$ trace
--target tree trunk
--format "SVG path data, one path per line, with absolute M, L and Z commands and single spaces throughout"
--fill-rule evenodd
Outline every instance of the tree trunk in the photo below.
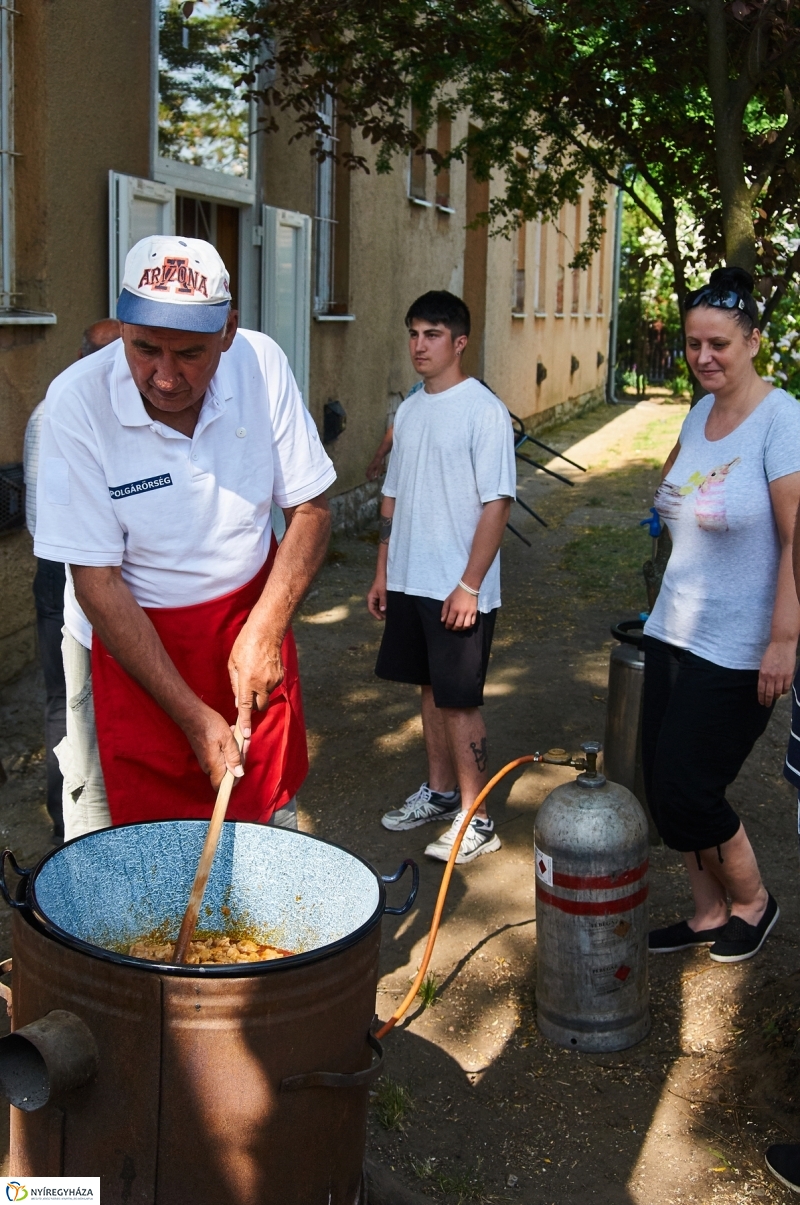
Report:
M 742 126 L 745 108 L 750 92 L 742 79 L 730 80 L 725 8 L 723 0 L 708 0 L 706 11 L 708 42 L 708 84 L 714 115 L 716 160 L 722 207 L 722 223 L 726 262 L 743 268 L 752 273 L 756 265 L 756 244 L 751 200 L 746 182 L 742 144 Z
M 753 275 L 756 265 L 756 242 L 751 200 L 745 180 L 741 141 L 741 121 L 735 121 L 737 131 L 729 130 L 721 132 L 717 123 L 717 161 L 722 202 L 722 218 L 726 263 L 744 268 Z M 729 118 L 726 124 L 733 125 L 733 120 Z

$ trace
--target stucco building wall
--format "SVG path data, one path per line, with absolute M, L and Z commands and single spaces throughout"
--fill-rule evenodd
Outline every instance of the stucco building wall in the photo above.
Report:
M 116 0 L 21 0 L 15 20 L 15 195 L 17 306 L 57 314 L 56 326 L 0 325 L 0 464 L 20 462 L 26 421 L 53 378 L 77 356 L 82 330 L 108 313 L 108 170 L 146 176 L 149 172 L 151 104 L 151 14 L 149 4 Z M 14 677 L 35 654 L 34 613 L 30 589 L 35 565 L 27 531 L 0 534 L 0 682 Z
M 576 217 L 575 206 L 566 205 L 557 226 L 551 223 L 542 236 L 538 223 L 528 223 L 525 242 L 525 305 L 521 316 L 514 316 L 512 302 L 516 262 L 514 239 L 490 238 L 485 351 L 485 379 L 530 429 L 597 402 L 603 399 L 607 373 L 612 275 L 612 230 L 606 230 L 601 249 L 595 254 L 591 269 L 576 273 L 578 307 L 573 312 L 573 272 L 565 266 L 572 260 Z M 557 294 L 559 269 L 563 268 L 563 302 L 558 313 Z M 613 197 L 609 196 L 606 224 L 611 227 Z M 547 375 L 537 382 L 537 367 L 541 364 Z M 585 232 L 585 212 L 581 213 L 581 230 Z
M 309 407 L 322 432 L 325 402 L 338 400 L 347 413 L 346 430 L 327 446 L 339 473 L 331 501 L 338 527 L 359 526 L 375 509 L 378 485 L 365 483 L 365 469 L 397 406 L 416 378 L 408 357 L 403 317 L 412 299 L 430 289 L 446 289 L 466 297 L 476 323 L 465 366 L 487 381 L 515 413 L 534 425 L 599 398 L 604 384 L 607 335 L 611 292 L 611 239 L 593 266 L 593 290 L 582 272 L 579 313 L 571 314 L 571 274 L 565 272 L 565 317 L 555 317 L 555 280 L 571 253 L 565 242 L 575 237 L 575 213 L 569 206 L 548 234 L 543 271 L 534 222 L 525 229 L 526 316 L 512 317 L 515 272 L 520 266 L 517 243 L 468 227 L 502 181 L 477 183 L 464 162 L 451 166 L 447 211 L 429 161 L 421 194 L 418 172 L 412 184 L 407 157 L 398 156 L 392 174 L 377 175 L 374 149 L 354 135 L 352 150 L 365 155 L 372 171 L 349 174 L 345 226 L 338 227 L 337 255 L 347 246 L 347 291 L 334 321 L 311 319 Z M 150 178 L 156 53 L 152 3 L 111 0 L 20 0 L 15 18 L 16 262 L 19 307 L 56 313 L 57 325 L 0 325 L 0 464 L 20 462 L 26 420 L 53 378 L 76 357 L 83 328 L 108 313 L 108 172 Z M 293 130 L 288 124 L 276 133 L 259 135 L 255 205 L 246 214 L 240 264 L 259 255 L 249 232 L 261 222 L 260 203 L 313 216 L 317 213 L 317 165 L 307 143 L 288 143 Z M 20 530 L 0 537 L 0 681 L 14 677 L 35 655 L 34 613 L 30 587 L 34 570 L 30 536 Z M 249 312 L 257 316 L 261 265 L 252 275 Z M 467 117 L 453 121 L 453 144 L 467 133 Z M 539 315 L 533 301 L 539 277 L 546 281 Z M 603 275 L 603 313 L 591 308 Z M 548 376 L 537 384 L 537 362 L 544 364 Z M 190 195 L 203 195 L 199 185 L 187 188 Z
M 403 316 L 412 299 L 429 289 L 446 289 L 461 295 L 471 304 L 475 328 L 465 367 L 483 378 L 530 427 L 601 401 L 605 387 L 612 263 L 611 235 L 607 234 L 590 270 L 578 273 L 578 311 L 572 314 L 573 274 L 567 268 L 576 231 L 576 208 L 568 205 L 540 243 L 539 224 L 528 223 L 525 240 L 526 316 L 512 316 L 515 272 L 521 265 L 516 240 L 468 229 L 469 218 L 501 187 L 501 181 L 475 185 L 467 164 L 453 164 L 450 181 L 450 214 L 409 200 L 408 162 L 398 157 L 391 175 L 376 175 L 372 147 L 357 142 L 352 149 L 367 156 L 373 171 L 352 173 L 350 187 L 349 321 L 311 321 L 310 408 L 321 431 L 325 401 L 338 400 L 347 412 L 347 428 L 328 448 L 339 477 L 332 491 L 335 522 L 344 527 L 358 526 L 373 511 L 378 489 L 365 483 L 365 469 L 398 402 L 416 379 L 408 357 Z M 289 143 L 289 127 L 264 138 L 261 158 L 264 199 L 270 205 L 315 214 L 317 168 L 308 143 Z M 556 285 L 560 264 L 564 273 L 563 316 L 556 315 Z M 436 197 L 436 180 L 429 166 L 425 193 L 430 202 Z M 454 122 L 453 141 L 466 134 L 466 117 Z M 547 376 L 537 384 L 538 362 L 546 368 Z
M 365 483 L 365 468 L 386 429 L 387 418 L 416 380 L 408 355 L 403 315 L 414 298 L 430 289 L 461 290 L 463 268 L 465 168 L 453 169 L 451 183 L 451 215 L 409 201 L 406 162 L 399 159 L 392 174 L 378 175 L 374 169 L 374 151 L 368 144 L 355 141 L 353 150 L 368 157 L 371 172 L 353 171 L 350 180 L 349 312 L 353 321 L 312 319 L 309 408 L 322 431 L 324 406 L 329 399 L 339 400 L 347 414 L 347 427 L 338 439 L 326 446 L 339 474 L 333 493 L 338 496 Z M 306 144 L 289 144 L 283 131 L 264 139 L 263 170 L 265 203 L 314 215 L 316 204 L 316 164 Z M 428 188 L 431 199 L 435 194 L 434 176 L 429 170 Z

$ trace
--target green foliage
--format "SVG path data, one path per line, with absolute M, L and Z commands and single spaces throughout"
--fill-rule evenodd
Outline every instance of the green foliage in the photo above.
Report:
M 486 1194 L 486 1187 L 482 1173 L 480 1160 L 474 1167 L 456 1168 L 438 1168 L 436 1157 L 430 1156 L 421 1160 L 411 1159 L 411 1168 L 417 1176 L 440 1193 L 456 1201 L 459 1205 L 463 1205 L 467 1202 L 484 1202 L 490 1199 Z
M 160 0 L 159 25 L 159 152 L 162 156 L 199 166 L 242 176 L 247 174 L 249 105 L 237 83 L 239 73 L 231 59 L 231 39 L 236 28 L 236 20 L 231 13 L 223 11 L 219 0 L 210 0 L 192 5 L 173 0 Z
M 421 1001 L 423 1008 L 427 1008 L 434 1007 L 438 1001 L 438 981 L 436 975 L 431 972 L 425 976 L 417 994 Z
M 238 50 L 244 81 L 263 104 L 267 128 L 276 128 L 276 113 L 285 112 L 296 122 L 298 138 L 309 134 L 319 155 L 326 126 L 319 114 L 326 95 L 336 99 L 339 116 L 378 148 L 377 170 L 389 170 L 398 154 L 421 150 L 440 168 L 446 163 L 426 141 L 440 105 L 473 117 L 468 135 L 453 148 L 450 159 L 469 158 L 476 177 L 500 179 L 485 216 L 500 232 L 539 215 L 551 218 L 589 182 L 589 229 L 582 246 L 573 248 L 572 266 L 584 267 L 601 236 L 609 182 L 621 186 L 660 234 L 674 273 L 674 290 L 680 300 L 694 271 L 723 259 L 759 269 L 765 293 L 775 303 L 800 262 L 774 234 L 796 218 L 800 196 L 800 108 L 794 100 L 800 86 L 800 7 L 781 0 L 611 0 L 469 0 L 352 0 L 337 6 L 326 0 L 225 0 L 243 28 Z M 366 156 L 353 152 L 347 165 L 367 167 Z M 681 221 L 689 226 L 692 239 L 681 241 Z M 261 71 L 248 67 L 251 55 L 259 57 Z
M 641 209 L 628 198 L 623 209 L 618 340 L 618 384 L 641 391 L 647 383 L 646 374 L 650 343 L 656 336 L 665 348 L 674 348 L 681 345 L 681 317 L 675 285 L 674 271 L 667 257 L 665 240 Z M 687 373 L 685 363 L 681 359 L 677 375 L 681 377 Z M 624 369 L 623 365 L 636 363 L 639 373 Z M 652 204 L 655 200 L 652 191 L 645 188 L 643 192 Z
M 641 565 L 650 553 L 650 543 L 643 529 L 632 525 L 630 529 L 595 527 L 585 529 L 583 533 L 564 546 L 560 567 L 574 574 L 578 593 L 584 598 L 597 600 L 606 599 L 609 605 L 635 610 L 645 606 L 645 591 Z
M 414 1107 L 413 1098 L 406 1087 L 384 1075 L 380 1080 L 373 1102 L 375 1113 L 380 1125 L 387 1130 L 404 1130 L 404 1122 Z
M 762 337 L 761 347 L 755 362 L 756 369 L 765 379 L 786 390 L 800 399 L 800 325 L 797 321 L 800 317 L 797 293 L 791 293 L 784 298 L 774 312 L 767 331 Z

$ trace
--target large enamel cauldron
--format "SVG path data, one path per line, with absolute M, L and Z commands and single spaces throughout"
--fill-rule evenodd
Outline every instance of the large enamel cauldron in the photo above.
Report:
M 296 952 L 291 957 L 264 963 L 175 967 L 131 958 L 125 951 L 134 940 L 155 930 L 175 940 L 207 828 L 206 821 L 166 821 L 107 829 L 77 839 L 46 856 L 33 871 L 21 871 L 8 850 L 1 856 L 22 876 L 13 895 L 0 873 L 0 891 L 13 908 L 13 1034 L 0 1042 L 0 1086 L 12 1102 L 10 1169 L 13 1175 L 101 1175 L 103 1203 L 219 1205 L 355 1205 L 360 1200 L 368 1087 L 380 1069 L 381 1050 L 369 1031 L 374 1013 L 382 914 L 407 912 L 416 896 L 418 868 L 407 861 L 391 879 L 382 879 L 365 860 L 337 846 L 301 833 L 238 822 L 226 822 L 201 911 L 200 930 L 250 931 L 262 940 Z M 386 908 L 384 882 L 395 882 L 412 865 L 413 889 L 402 908 Z

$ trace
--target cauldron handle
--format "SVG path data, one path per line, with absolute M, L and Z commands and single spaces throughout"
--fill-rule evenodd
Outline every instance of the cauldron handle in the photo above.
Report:
M 367 1036 L 367 1043 L 378 1055 L 369 1068 L 353 1073 L 348 1074 L 325 1072 L 312 1072 L 284 1078 L 280 1086 L 280 1091 L 291 1091 L 314 1087 L 348 1088 L 368 1085 L 381 1073 L 384 1056 L 383 1046 L 370 1032 Z
M 409 911 L 417 896 L 419 885 L 419 868 L 416 862 L 411 859 L 406 859 L 394 874 L 381 876 L 385 884 L 398 882 L 408 867 L 412 867 L 412 884 L 410 892 L 404 904 L 399 907 L 392 907 L 386 906 L 384 910 L 386 914 L 395 915 L 403 915 Z
M 27 903 L 14 899 L 9 890 L 5 880 L 6 860 L 10 861 L 13 872 L 22 879 L 28 879 L 33 873 L 32 869 L 26 869 L 19 866 L 11 849 L 5 848 L 0 855 L 0 893 L 10 907 L 20 909 L 27 907 Z

